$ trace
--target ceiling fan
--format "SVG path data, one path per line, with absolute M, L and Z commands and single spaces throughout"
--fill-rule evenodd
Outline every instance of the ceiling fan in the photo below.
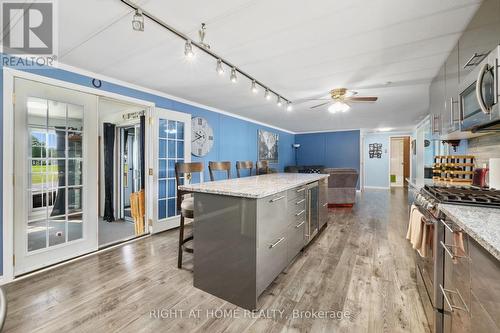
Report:
M 332 113 L 342 112 L 346 112 L 351 108 L 349 103 L 364 102 L 374 102 L 378 100 L 378 97 L 370 96 L 358 96 L 356 91 L 349 90 L 345 88 L 335 88 L 330 91 L 330 98 L 326 99 L 329 101 L 310 107 L 312 109 L 324 106 L 330 104 L 328 110 Z M 326 100 L 324 99 L 310 99 L 313 100 Z

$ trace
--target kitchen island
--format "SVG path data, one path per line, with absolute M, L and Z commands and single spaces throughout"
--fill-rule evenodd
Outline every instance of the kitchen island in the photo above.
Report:
M 305 174 L 280 173 L 179 186 L 179 189 L 194 193 L 194 286 L 239 306 L 252 310 L 258 307 L 258 297 L 279 274 L 292 262 L 294 258 L 315 236 L 326 224 L 328 218 L 327 197 L 327 174 Z

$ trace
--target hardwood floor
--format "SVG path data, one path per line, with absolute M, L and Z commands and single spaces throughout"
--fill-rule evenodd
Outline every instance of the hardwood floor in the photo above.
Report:
M 5 331 L 10 332 L 159 332 L 428 332 L 426 319 L 416 289 L 412 249 L 404 239 L 407 222 L 406 193 L 402 188 L 389 191 L 370 190 L 359 195 L 358 202 L 353 209 L 331 209 L 328 228 L 276 279 L 260 298 L 260 311 L 252 314 L 193 287 L 191 255 L 185 255 L 185 270 L 176 269 L 177 230 L 169 231 L 65 265 L 13 283 L 6 287 L 9 305 Z M 314 310 L 335 318 L 309 318 Z

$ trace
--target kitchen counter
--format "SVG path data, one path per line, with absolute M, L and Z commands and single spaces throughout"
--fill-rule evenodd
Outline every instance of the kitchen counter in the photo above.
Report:
M 310 174 L 288 173 L 276 173 L 257 176 L 231 179 L 179 186 L 179 189 L 187 191 L 238 197 L 254 199 L 260 199 L 284 191 L 329 177 L 329 174 Z
M 328 174 L 269 174 L 258 176 L 180 186 L 180 189 L 194 192 L 194 222 L 193 226 L 194 246 L 194 270 L 193 283 L 195 287 L 246 309 L 253 310 L 258 307 L 258 298 L 279 274 L 287 267 L 306 245 L 313 241 L 318 233 L 326 227 L 328 218 Z
M 500 260 L 500 209 L 446 204 L 440 204 L 439 209 L 445 214 L 468 234 L 482 246 L 498 260 Z

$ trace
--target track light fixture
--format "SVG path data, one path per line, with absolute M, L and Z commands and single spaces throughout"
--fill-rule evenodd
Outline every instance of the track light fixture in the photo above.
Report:
M 259 93 L 258 92 L 258 90 L 257 85 L 255 80 L 253 80 L 252 83 L 251 87 L 251 91 L 255 94 Z
M 231 82 L 236 83 L 238 79 L 237 78 L 236 68 L 234 66 L 231 70 L 231 73 L 230 78 Z
M 133 10 L 135 13 L 132 20 L 132 26 L 134 31 L 144 31 L 144 22 L 146 17 L 147 19 L 168 31 L 185 42 L 184 53 L 187 58 L 191 59 L 195 57 L 193 46 L 199 51 L 211 57 L 217 61 L 216 72 L 220 75 L 224 75 L 224 67 L 231 68 L 230 80 L 235 84 L 238 80 L 238 74 L 251 81 L 251 91 L 256 94 L 261 86 L 265 91 L 264 99 L 270 100 L 272 96 L 278 96 L 278 106 L 286 105 L 287 110 L 291 109 L 291 101 L 283 97 L 276 92 L 254 78 L 250 75 L 227 60 L 221 57 L 211 50 L 210 46 L 206 41 L 206 35 L 207 31 L 205 23 L 201 23 L 201 27 L 198 31 L 199 42 L 193 41 L 187 35 L 171 26 L 161 19 L 153 14 L 140 8 L 133 0 L 118 0 Z
M 271 95 L 268 89 L 266 88 L 264 96 L 266 100 L 270 100 L 271 99 Z
M 133 30 L 138 31 L 144 31 L 144 17 L 140 8 L 136 9 L 136 11 L 134 17 L 133 15 L 132 24 Z
M 287 104 L 286 111 L 292 111 L 293 109 L 292 102 L 288 101 Z
M 283 106 L 282 105 L 281 97 L 279 95 L 277 98 L 277 106 L 279 107 Z
M 216 72 L 220 75 L 222 76 L 224 74 L 224 70 L 222 62 L 222 60 L 220 59 L 217 60 Z
M 184 52 L 185 56 L 189 58 L 193 58 L 194 57 L 194 53 L 192 47 L 192 42 L 190 40 L 186 40 L 185 45 Z

